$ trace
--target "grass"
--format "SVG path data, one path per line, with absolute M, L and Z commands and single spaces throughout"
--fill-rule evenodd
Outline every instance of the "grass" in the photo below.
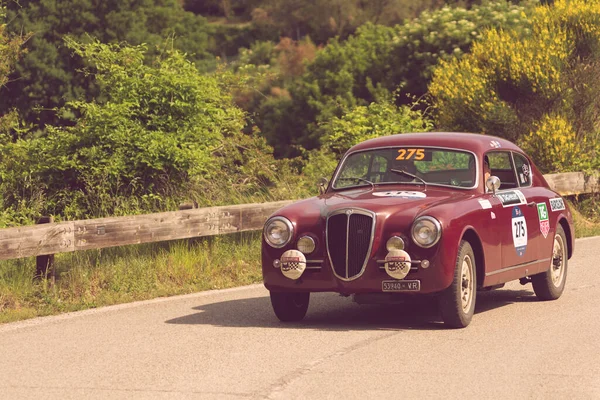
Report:
M 593 206 L 591 206 L 586 202 L 582 208 L 581 202 L 575 200 L 575 203 L 569 201 L 570 208 L 573 214 L 576 237 L 581 238 L 579 237 L 600 236 L 600 202 L 598 202 Z
M 243 285 L 260 282 L 262 278 L 260 264 L 260 232 L 249 232 L 183 241 L 140 245 L 62 254 L 57 255 L 55 259 L 57 278 L 55 285 L 47 280 L 32 280 L 35 273 L 35 258 L 0 261 L 0 324 L 30 318 L 154 298 Z M 600 201 L 595 202 L 585 198 L 570 203 L 573 212 L 577 237 L 600 235 Z
M 244 285 L 261 281 L 260 258 L 260 232 L 252 232 L 161 244 L 149 244 L 55 255 L 55 262 L 57 278 L 55 285 L 47 280 L 32 280 L 35 273 L 35 258 L 12 260 L 0 262 L 0 323 L 9 322 L 29 318 L 159 297 Z

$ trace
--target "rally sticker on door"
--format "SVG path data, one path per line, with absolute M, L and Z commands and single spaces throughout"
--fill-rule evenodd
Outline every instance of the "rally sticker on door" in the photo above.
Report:
M 512 211 L 512 233 L 514 246 L 519 257 L 525 254 L 528 239 L 527 234 L 527 226 L 525 218 L 520 208 L 515 206 Z
M 526 204 L 526 199 L 522 192 L 518 190 L 510 190 L 512 191 L 497 192 L 497 196 L 501 202 L 504 207 L 508 207 L 516 205 L 521 205 Z
M 565 210 L 565 207 L 563 199 L 559 197 L 560 198 L 554 198 L 549 200 L 550 204 L 550 207 L 552 211 L 556 211 Z
M 491 209 L 492 207 L 492 206 L 489 200 L 478 200 L 479 204 L 481 205 L 482 209 Z
M 544 238 L 546 238 L 548 234 L 550 229 L 549 218 L 547 207 L 545 202 L 543 203 L 537 203 L 537 207 L 539 220 L 540 224 L 540 230 Z

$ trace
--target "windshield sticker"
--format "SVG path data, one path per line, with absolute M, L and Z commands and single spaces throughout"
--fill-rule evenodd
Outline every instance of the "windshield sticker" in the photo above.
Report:
M 414 160 L 423 160 L 425 157 L 424 149 L 420 148 L 419 149 L 411 148 L 405 149 L 401 148 L 403 149 L 398 149 L 398 155 L 396 159 L 397 160 L 409 160 L 414 158 Z
M 565 206 L 564 202 L 562 198 L 555 198 L 549 200 L 550 204 L 550 207 L 553 212 L 556 211 L 565 210 Z
M 488 209 L 492 208 L 492 206 L 489 200 L 478 200 L 479 204 L 481 205 L 482 209 Z
M 518 190 L 511 191 L 501 192 L 495 193 L 500 200 L 503 206 L 504 207 L 508 207 L 516 205 L 521 205 L 526 204 L 526 199 L 522 192 Z
M 514 207 L 512 211 L 512 217 L 511 226 L 514 246 L 516 250 L 518 256 L 523 256 L 525 253 L 528 239 L 527 234 L 527 226 L 525 218 L 522 213 L 521 209 L 518 207 Z
M 490 147 L 495 148 L 500 148 L 501 146 L 500 142 L 494 140 L 490 142 Z
M 417 199 L 420 198 L 426 198 L 426 194 L 421 192 L 411 191 L 388 191 L 384 192 L 374 192 L 373 195 L 379 197 L 386 197 L 407 198 Z
M 545 202 L 543 203 L 537 203 L 537 207 L 539 220 L 540 224 L 540 230 L 545 239 L 546 239 L 550 229 L 549 219 L 549 215 L 547 209 L 546 203 Z

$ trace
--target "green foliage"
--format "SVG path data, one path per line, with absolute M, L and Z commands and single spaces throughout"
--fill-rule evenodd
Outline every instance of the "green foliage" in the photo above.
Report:
M 279 37 L 277 33 L 251 23 L 243 24 L 213 24 L 209 25 L 210 31 L 210 39 L 208 49 L 211 53 L 225 58 L 235 56 L 241 48 L 250 48 L 257 42 L 263 42 L 269 40 L 277 40 Z
M 8 75 L 12 72 L 21 52 L 21 46 L 24 40 L 22 37 L 14 37 L 6 33 L 6 26 L 5 21 L 6 13 L 6 9 L 2 2 L 0 2 L 0 88 L 4 86 L 8 81 Z
M 460 60 L 442 62 L 435 72 L 430 90 L 435 99 L 438 123 L 443 128 L 493 134 L 517 142 L 534 157 L 539 167 L 545 172 L 576 170 L 596 168 L 600 165 L 600 110 L 597 104 L 597 94 L 600 88 L 600 2 L 556 1 L 553 6 L 538 6 L 531 18 L 532 32 L 524 37 L 521 32 L 491 29 L 473 46 L 472 53 Z
M 440 60 L 448 60 L 462 56 L 470 51 L 472 44 L 481 38 L 487 28 L 494 27 L 515 32 L 516 37 L 530 33 L 530 25 L 527 16 L 536 2 L 526 1 L 517 4 L 507 1 L 485 1 L 480 5 L 475 5 L 469 9 L 446 6 L 439 10 L 431 11 L 426 10 L 418 18 L 396 27 L 391 57 L 385 60 L 390 67 L 389 74 L 385 79 L 387 87 L 402 86 L 403 93 L 418 97 L 425 94 L 434 68 Z
M 9 80 L 9 76 L 13 71 L 17 62 L 22 55 L 23 51 L 22 46 L 24 42 L 28 39 L 30 35 L 12 35 L 6 32 L 6 26 L 5 21 L 6 13 L 6 9 L 3 1 L 0 1 L 0 93 L 4 96 L 9 94 L 5 92 L 4 87 Z M 17 113 L 13 110 L 0 110 L 0 135 L 7 134 L 12 130 L 19 128 L 19 121 Z
M 414 1 L 410 0 L 314 0 L 310 1 L 300 0 L 261 0 L 251 12 L 253 21 L 257 25 L 268 26 L 277 31 L 279 35 L 289 37 L 298 40 L 305 36 L 310 36 L 317 44 L 324 44 L 334 37 L 346 38 L 362 25 L 368 22 L 389 26 L 417 16 L 424 10 L 438 8 L 447 3 L 456 3 L 452 1 L 447 2 L 435 0 Z
M 339 154 L 344 153 L 352 146 L 365 140 L 377 137 L 401 133 L 430 131 L 433 127 L 431 121 L 419 111 L 411 109 L 407 106 L 397 106 L 390 101 L 386 101 L 378 103 L 372 103 L 367 106 L 358 106 L 351 109 L 341 117 L 333 117 L 325 126 L 322 142 L 325 147 Z
M 306 73 L 297 81 L 287 87 L 292 101 L 269 99 L 259 110 L 258 124 L 275 149 L 276 154 L 288 156 L 295 153 L 293 145 L 299 145 L 309 149 L 319 145 L 319 137 L 323 135 L 320 127 L 332 118 L 341 116 L 345 109 L 357 106 L 365 106 L 401 88 L 401 95 L 397 97 L 399 103 L 408 104 L 425 94 L 432 69 L 439 61 L 459 57 L 468 52 L 474 40 L 479 39 L 487 27 L 498 26 L 525 34 L 530 30 L 526 15 L 529 7 L 503 2 L 486 2 L 470 9 L 445 7 L 439 10 L 422 13 L 418 18 L 393 28 L 369 23 L 361 26 L 346 41 L 332 40 L 317 55 L 314 61 L 308 65 Z M 289 125 L 293 115 L 294 125 Z
M 104 101 L 77 101 L 69 103 L 62 113 L 73 111 L 82 116 L 71 127 L 48 127 L 48 134 L 34 139 L 5 140 L 0 148 L 2 181 L 1 191 L 4 195 L 4 206 L 15 210 L 22 199 L 45 198 L 41 212 L 61 215 L 67 218 L 119 214 L 140 210 L 160 209 L 169 201 L 176 201 L 178 194 L 199 178 L 218 177 L 218 166 L 212 161 L 212 153 L 226 138 L 242 130 L 244 113 L 232 104 L 231 96 L 225 93 L 216 77 L 199 74 L 195 66 L 178 51 L 168 51 L 154 60 L 151 66 L 144 64 L 145 48 L 102 44 L 96 41 L 86 45 L 68 40 L 67 45 L 93 67 L 89 72 L 99 86 Z M 26 189 L 32 190 L 29 194 L 22 193 Z
M 91 36 L 105 43 L 120 43 L 124 41 L 134 45 L 146 43 L 149 49 L 148 57 L 152 57 L 165 48 L 165 40 L 169 37 L 168 44 L 187 53 L 200 64 L 206 65 L 212 57 L 207 50 L 209 43 L 209 28 L 204 18 L 185 11 L 177 0 L 109 0 L 98 2 L 87 0 L 41 0 L 9 2 L 8 31 L 14 34 L 29 32 L 35 33 L 27 43 L 28 53 L 19 64 L 11 82 L 6 86 L 11 96 L 0 96 L 0 113 L 15 107 L 27 121 L 39 123 L 43 129 L 43 124 L 59 121 L 53 108 L 63 106 L 65 102 L 83 97 L 90 100 L 99 93 L 91 78 L 75 73 L 85 65 L 80 57 L 73 57 L 72 51 L 63 44 L 63 36 L 68 35 L 80 42 L 89 42 Z
M 235 64 L 236 66 L 255 65 L 253 66 L 270 65 L 274 64 L 277 57 L 275 47 L 276 47 L 275 43 L 268 41 L 256 41 L 248 48 L 240 48 L 239 51 L 238 59 Z

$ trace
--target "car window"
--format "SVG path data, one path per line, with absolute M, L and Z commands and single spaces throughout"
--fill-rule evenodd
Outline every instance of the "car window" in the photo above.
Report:
M 517 153 L 513 153 L 516 171 L 519 178 L 518 181 L 520 186 L 524 187 L 531 186 L 532 182 L 531 179 L 532 173 L 530 164 L 526 157 L 522 155 Z
M 501 183 L 500 189 L 516 188 L 518 185 L 514 169 L 512 165 L 511 153 L 507 151 L 493 151 L 486 153 L 488 161 L 489 159 L 490 172 L 492 176 L 496 176 L 500 179 Z
M 343 163 L 333 183 L 333 188 L 337 189 L 374 184 L 387 184 L 402 183 L 422 185 L 424 180 L 427 184 L 471 188 L 475 186 L 476 168 L 475 158 L 473 154 L 462 150 L 420 147 L 416 146 L 413 147 L 397 147 L 368 150 L 351 154 L 342 161 Z M 416 175 L 417 180 L 410 175 Z

